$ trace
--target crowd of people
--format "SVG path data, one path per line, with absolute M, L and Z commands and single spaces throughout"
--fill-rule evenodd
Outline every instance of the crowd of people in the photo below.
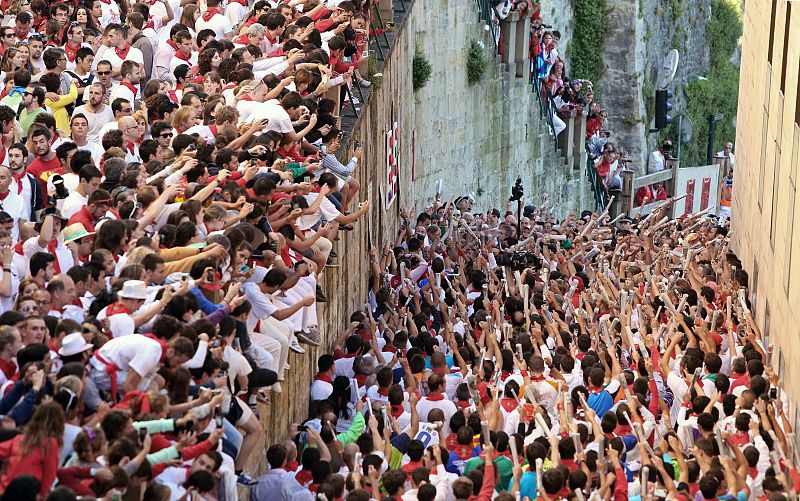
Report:
M 477 213 L 468 197 L 443 204 L 438 200 L 417 214 L 404 212 L 398 237 L 370 253 L 369 302 L 351 314 L 348 326 L 317 361 L 318 371 L 309 389 L 309 420 L 292 426 L 283 442 L 268 445 L 269 471 L 259 478 L 251 500 L 296 499 L 511 500 L 515 499 L 576 500 L 794 500 L 800 484 L 786 397 L 748 303 L 748 275 L 729 246 L 729 221 L 701 212 L 671 221 L 667 216 L 674 199 L 666 200 L 652 215 L 635 219 L 585 211 L 558 219 L 546 199 L 540 206 L 527 205 L 519 222 L 510 207 Z
M 63 2 L 12 0 L 1 3 L 0 43 L 0 262 L 0 497 L 4 500 L 67 499 L 238 499 L 239 490 L 256 485 L 254 466 L 265 451 L 258 405 L 280 391 L 290 369 L 290 355 L 321 344 L 316 303 L 328 301 L 319 282 L 324 268 L 338 266 L 333 243 L 370 209 L 369 201 L 359 202 L 356 173 L 362 150 L 345 148 L 339 118 L 354 86 L 370 87 L 359 69 L 366 69 L 372 0 L 268 1 L 95 0 Z

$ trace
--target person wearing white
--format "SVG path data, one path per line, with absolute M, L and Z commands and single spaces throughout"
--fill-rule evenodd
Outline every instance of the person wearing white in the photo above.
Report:
M 220 0 L 207 0 L 207 9 L 196 22 L 195 28 L 198 33 L 205 29 L 210 29 L 214 31 L 217 39 L 230 39 L 234 32 L 232 22 L 219 10 L 220 4 Z
M 102 179 L 102 175 L 96 167 L 92 166 L 84 166 L 78 173 L 79 181 L 78 186 L 64 199 L 61 211 L 64 218 L 68 219 L 88 204 L 88 197 L 99 188 L 100 183 Z
M 88 130 L 86 138 L 89 143 L 99 143 L 101 138 L 100 133 L 104 125 L 114 121 L 114 116 L 110 106 L 103 103 L 103 100 L 106 93 L 105 87 L 99 82 L 93 82 L 87 90 L 88 96 L 84 105 L 76 107 L 74 111 L 73 116 L 80 114 L 84 115 L 88 122 Z
M 14 221 L 12 229 L 12 238 L 15 243 L 19 240 L 19 225 L 23 215 L 24 206 L 24 202 L 21 196 L 11 191 L 10 189 L 13 178 L 11 170 L 4 166 L 0 166 L 0 210 L 9 214 Z

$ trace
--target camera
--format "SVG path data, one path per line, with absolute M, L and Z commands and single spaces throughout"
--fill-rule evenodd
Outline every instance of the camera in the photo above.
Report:
M 510 252 L 506 251 L 498 255 L 496 262 L 500 266 L 507 266 L 516 271 L 521 271 L 527 268 L 532 268 L 536 269 L 541 268 L 542 260 L 531 252 L 525 251 Z
M 67 198 L 69 193 L 64 184 L 64 180 L 61 175 L 55 174 L 57 175 L 52 176 L 54 188 L 55 188 L 55 198 L 59 200 Z
M 518 177 L 511 191 L 513 195 L 509 199 L 509 201 L 517 201 L 521 200 L 524 194 L 524 190 L 522 185 L 522 181 L 520 177 Z

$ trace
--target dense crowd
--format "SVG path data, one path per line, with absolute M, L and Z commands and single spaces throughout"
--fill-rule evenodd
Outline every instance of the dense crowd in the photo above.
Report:
M 311 410 L 307 421 L 289 430 L 286 441 L 268 446 L 269 470 L 254 489 L 252 500 L 283 499 L 507 500 L 524 499 L 782 500 L 795 497 L 800 484 L 785 395 L 747 301 L 748 276 L 729 246 L 729 222 L 703 212 L 670 221 L 671 198 L 649 216 L 636 219 L 586 211 L 556 219 L 548 202 L 527 206 L 519 221 L 510 206 L 477 214 L 469 197 L 448 204 L 437 201 L 415 215 L 403 212 L 403 223 L 397 239 L 371 252 L 368 305 L 353 314 L 327 354 L 318 357 L 318 371 L 310 387 Z
M 257 464 L 265 449 L 257 405 L 279 391 L 290 368 L 289 355 L 320 344 L 316 304 L 327 300 L 318 281 L 325 266 L 338 266 L 332 242 L 369 210 L 369 201 L 358 203 L 359 183 L 352 177 L 362 155 L 359 148 L 345 152 L 339 116 L 343 107 L 353 107 L 348 88 L 371 86 L 364 77 L 373 4 L 372 0 L 268 1 L 90 0 L 85 2 L 9 1 L 0 4 L 0 123 L 0 314 L 0 494 L 3 500 L 98 498 L 107 499 L 237 499 L 239 490 L 257 484 L 247 466 Z
M 371 250 L 364 278 L 370 298 L 325 350 L 310 388 L 309 420 L 290 426 L 283 441 L 268 444 L 257 412 L 284 383 L 309 346 L 321 346 L 316 304 L 327 300 L 320 283 L 323 268 L 338 266 L 333 246 L 370 209 L 354 176 L 362 151 L 343 151 L 339 115 L 355 86 L 368 87 L 364 74 L 373 0 L 258 2 L 93 0 L 85 3 L 12 0 L 2 3 L 0 123 L 0 500 L 233 500 L 248 490 L 252 501 L 280 499 L 580 499 L 781 499 L 799 487 L 784 395 L 747 304 L 747 275 L 728 247 L 727 224 L 703 213 L 669 222 L 665 206 L 647 218 L 633 220 L 589 212 L 558 219 L 546 199 L 541 206 L 527 206 L 519 221 L 508 207 L 475 214 L 470 197 L 404 214 L 397 238 Z M 592 102 L 590 82 L 563 79 L 554 42 L 544 34 L 540 48 L 549 67 L 535 67 L 565 113 L 587 112 L 592 133 L 586 137 L 604 153 L 603 111 Z M 517 1 L 512 8 L 534 11 L 535 32 L 543 26 L 536 8 Z M 267 459 L 266 473 L 246 469 Z

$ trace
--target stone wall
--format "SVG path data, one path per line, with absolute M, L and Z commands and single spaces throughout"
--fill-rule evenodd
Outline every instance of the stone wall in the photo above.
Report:
M 655 86 L 662 59 L 673 48 L 678 50 L 681 58 L 675 80 L 669 88 L 674 92 L 672 117 L 676 117 L 686 107 L 682 89 L 686 83 L 707 73 L 709 66 L 709 51 L 705 36 L 706 27 L 711 15 L 711 0 L 608 0 L 609 9 L 607 38 L 603 56 L 604 68 L 600 81 L 596 82 L 599 98 L 609 113 L 609 127 L 614 133 L 613 140 L 627 150 L 636 167 L 644 169 L 647 153 L 662 139 L 662 134 L 649 134 L 648 129 L 652 127 Z M 578 0 L 542 0 L 541 11 L 544 21 L 563 33 L 559 48 L 562 56 L 566 58 L 566 49 L 574 31 L 581 28 L 573 25 L 573 2 Z
M 416 157 L 413 185 L 403 195 L 404 200 L 416 203 L 418 208 L 434 196 L 436 180 L 444 180 L 443 200 L 471 191 L 482 210 L 509 198 L 511 187 L 518 176 L 522 178 L 526 195 L 539 197 L 545 192 L 564 209 L 592 207 L 583 171 L 566 168 L 556 153 L 550 136 L 540 122 L 538 105 L 526 78 L 516 78 L 491 55 L 495 45 L 479 19 L 475 2 L 463 0 L 426 0 L 426 16 L 411 16 L 410 21 L 416 33 L 415 41 L 428 56 L 433 66 L 433 74 L 429 83 L 407 102 L 402 126 L 415 129 Z M 467 49 L 472 38 L 482 41 L 490 54 L 490 64 L 482 82 L 471 87 L 467 82 L 466 63 Z

